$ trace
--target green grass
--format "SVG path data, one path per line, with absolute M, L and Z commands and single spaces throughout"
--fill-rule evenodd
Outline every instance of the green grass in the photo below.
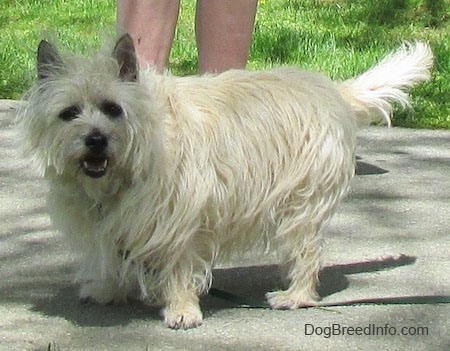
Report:
M 436 63 L 432 81 L 421 85 L 412 92 L 414 110 L 397 111 L 394 116 L 394 125 L 423 128 L 450 128 L 450 0 L 260 0 L 248 68 L 259 69 L 283 65 L 294 65 L 323 72 L 336 79 L 347 78 L 364 71 L 391 50 L 395 49 L 405 40 L 425 40 L 430 43 L 436 56 Z M 31 83 L 34 76 L 34 57 L 37 44 L 44 33 L 52 32 L 63 46 L 79 52 L 86 52 L 89 47 L 99 45 L 100 37 L 115 27 L 115 1 L 109 0 L 3 0 L 0 16 L 0 98 L 19 98 Z M 171 56 L 170 68 L 176 75 L 197 74 L 197 54 L 193 27 L 195 0 L 184 0 Z

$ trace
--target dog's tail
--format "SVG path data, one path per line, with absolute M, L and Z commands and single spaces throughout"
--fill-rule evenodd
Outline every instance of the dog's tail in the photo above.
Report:
M 390 54 L 386 57 L 378 64 L 366 72 L 355 78 L 347 80 L 338 84 L 338 89 L 346 101 L 350 103 L 356 114 L 358 123 L 367 124 L 384 119 L 390 126 L 392 107 L 392 103 L 398 103 L 404 107 L 409 106 L 409 97 L 407 91 L 415 85 L 430 78 L 430 71 L 433 65 L 433 55 L 429 45 L 421 42 L 404 44 L 400 49 Z

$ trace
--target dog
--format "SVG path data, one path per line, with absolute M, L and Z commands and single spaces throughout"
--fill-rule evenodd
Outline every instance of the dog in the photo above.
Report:
M 173 329 L 197 327 L 203 322 L 198 297 L 208 290 L 212 282 L 212 270 L 216 261 L 227 257 L 231 252 L 253 248 L 271 249 L 279 253 L 287 269 L 288 289 L 266 293 L 267 301 L 273 309 L 294 309 L 317 304 L 316 288 L 321 261 L 323 230 L 348 188 L 355 171 L 355 135 L 359 125 L 382 119 L 389 122 L 393 103 L 409 105 L 407 89 L 430 77 L 433 55 L 428 45 L 420 42 L 406 44 L 359 77 L 336 83 L 320 73 L 285 67 L 262 71 L 231 70 L 217 75 L 181 77 L 158 73 L 151 68 L 139 70 L 133 43 L 129 35 L 123 34 L 110 48 L 85 57 L 62 53 L 47 41 L 41 41 L 37 54 L 38 80 L 23 97 L 26 103 L 18 112 L 17 121 L 29 159 L 50 184 L 47 202 L 53 224 L 70 242 L 75 252 L 80 254 L 80 267 L 76 279 L 80 286 L 80 299 L 104 304 L 125 302 L 129 297 L 137 297 L 147 302 L 161 304 L 164 323 Z

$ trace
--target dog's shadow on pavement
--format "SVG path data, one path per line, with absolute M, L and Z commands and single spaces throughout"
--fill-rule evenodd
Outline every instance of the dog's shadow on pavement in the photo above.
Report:
M 87 303 L 82 303 L 78 300 L 77 291 L 72 284 L 59 288 L 52 298 L 39 301 L 34 304 L 33 310 L 48 316 L 61 317 L 77 326 L 91 326 L 104 327 L 129 324 L 134 320 L 160 320 L 160 307 L 146 305 L 140 302 L 133 301 L 126 305 L 118 305 L 104 306 Z M 258 305 L 258 308 L 266 308 L 264 296 L 266 292 L 286 287 L 286 282 L 281 278 L 284 276 L 282 267 L 278 265 L 263 265 L 259 266 L 239 267 L 215 269 L 213 287 L 215 291 L 221 291 L 235 298 L 231 299 L 210 295 L 201 297 L 201 306 L 206 316 L 213 314 L 219 310 L 235 308 L 239 308 L 242 303 L 235 300 L 251 301 Z M 322 269 L 319 276 L 320 284 L 318 291 L 322 298 L 343 290 L 349 286 L 349 281 L 345 275 L 379 271 L 415 263 L 416 258 L 412 256 L 400 255 L 400 256 L 349 264 L 328 266 Z
M 268 265 L 264 266 L 256 266 L 219 269 L 215 271 L 213 287 L 216 293 L 204 297 L 202 301 L 204 308 L 215 310 L 215 309 L 232 308 L 241 305 L 248 305 L 248 307 L 264 308 L 269 306 L 265 303 L 265 293 L 271 291 L 287 288 L 287 283 L 283 278 L 285 275 L 281 266 L 277 265 Z M 390 269 L 401 266 L 414 264 L 416 260 L 415 256 L 400 255 L 398 256 L 391 256 L 379 259 L 348 264 L 327 266 L 322 269 L 319 275 L 319 282 L 318 292 L 321 298 L 323 298 L 344 290 L 349 287 L 349 281 L 346 276 L 352 274 L 374 272 Z
M 49 299 L 39 301 L 34 304 L 33 311 L 41 313 L 47 316 L 64 318 L 66 320 L 75 325 L 85 327 L 107 327 L 121 325 L 126 326 L 134 320 L 152 320 L 159 319 L 159 308 L 146 305 L 137 301 L 132 301 L 128 304 L 114 305 L 103 305 L 81 302 L 78 297 L 78 288 L 68 281 L 67 286 L 61 288 Z
M 364 162 L 361 157 L 357 156 L 356 157 L 356 161 L 355 174 L 359 176 L 373 175 L 382 174 L 388 173 L 389 171 L 385 169 L 379 167 L 370 163 Z

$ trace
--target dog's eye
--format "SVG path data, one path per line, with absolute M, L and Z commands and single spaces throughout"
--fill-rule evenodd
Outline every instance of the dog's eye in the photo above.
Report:
M 116 103 L 109 101 L 105 101 L 101 104 L 100 108 L 103 113 L 111 118 L 116 118 L 121 116 L 123 112 L 123 110 L 121 106 Z
M 65 121 L 70 121 L 77 118 L 81 112 L 81 110 L 78 106 L 74 105 L 69 107 L 68 107 L 61 111 L 58 116 L 61 119 Z

